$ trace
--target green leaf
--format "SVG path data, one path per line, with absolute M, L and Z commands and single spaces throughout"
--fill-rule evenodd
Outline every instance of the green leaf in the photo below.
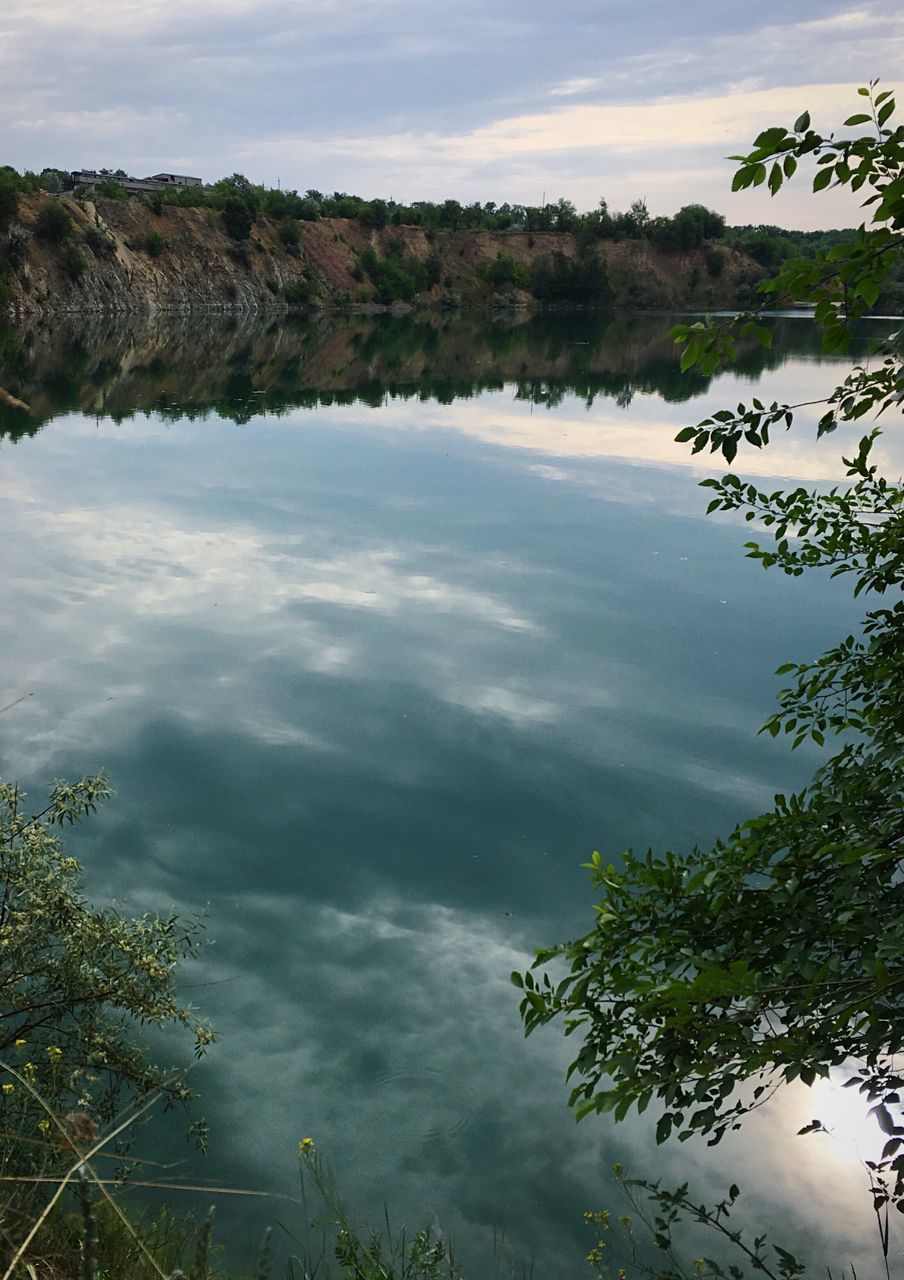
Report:
M 832 180 L 834 171 L 828 168 L 823 168 L 815 177 L 813 183 L 813 191 L 817 192 L 822 190 L 828 186 Z
M 797 133 L 804 133 L 809 129 L 811 120 L 809 111 L 805 111 L 796 119 L 794 126 L 794 131 Z
M 870 116 L 865 113 L 858 113 L 853 115 L 844 121 L 844 125 L 847 127 L 854 126 L 870 122 Z

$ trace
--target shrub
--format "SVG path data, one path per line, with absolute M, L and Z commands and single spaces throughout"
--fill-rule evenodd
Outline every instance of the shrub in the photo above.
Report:
M 230 197 L 225 200 L 222 211 L 222 220 L 228 234 L 236 241 L 243 241 L 248 238 L 253 224 L 253 217 L 246 203 L 237 197 Z
M 113 179 L 108 179 L 97 184 L 94 189 L 94 195 L 101 198 L 110 199 L 120 202 L 127 202 L 128 197 L 126 190 L 118 183 Z
M 20 266 L 25 259 L 27 242 L 30 238 L 30 233 L 25 227 L 18 223 L 14 223 L 9 227 L 6 256 L 9 263 L 14 268 Z
M 714 247 L 708 247 L 705 252 L 704 259 L 707 271 L 712 277 L 720 277 L 724 268 L 724 258 Z
M 69 236 L 72 226 L 72 217 L 69 211 L 63 204 L 56 200 L 49 200 L 42 205 L 36 220 L 35 233 L 38 238 L 48 243 L 61 243 Z
M 115 242 L 111 236 L 96 226 L 91 226 L 85 231 L 84 241 L 93 254 L 98 258 L 112 255 L 115 251 Z
M 419 293 L 432 286 L 433 274 L 424 262 L 412 256 L 406 256 L 401 242 L 394 239 L 387 248 L 387 257 L 380 259 L 372 248 L 365 249 L 360 256 L 358 265 L 375 286 L 375 300 L 384 305 L 397 301 L 412 301 Z
M 167 247 L 167 243 L 162 234 L 155 230 L 151 230 L 147 235 L 144 242 L 144 247 L 147 253 L 152 257 L 160 256 Z
M 310 304 L 316 297 L 318 292 L 317 281 L 312 275 L 305 273 L 283 289 L 283 297 L 288 306 L 302 306 Z
M 531 279 L 530 272 L 524 264 L 516 262 L 510 255 L 506 255 L 499 252 L 494 262 L 484 272 L 485 279 L 495 289 L 499 289 L 509 285 L 519 288 L 530 289 Z
M 0 1137 L 0 1154 L 6 1175 L 53 1174 L 46 1164 L 57 1147 L 19 1142 L 16 1136 L 48 1132 L 48 1120 L 32 1089 L 59 1115 L 75 1109 L 87 1126 L 101 1125 L 116 1114 L 125 1094 L 162 1090 L 171 1101 L 190 1097 L 183 1081 L 152 1067 L 136 1039 L 136 1026 L 182 1024 L 194 1032 L 199 1053 L 211 1040 L 210 1032 L 177 997 L 175 974 L 181 959 L 195 951 L 198 927 L 167 916 L 125 917 L 114 909 L 93 910 L 82 896 L 80 863 L 64 853 L 54 828 L 89 815 L 110 792 L 104 777 L 87 777 L 74 785 L 56 784 L 43 811 L 33 818 L 22 808 L 24 796 L 13 784 L 0 783 L 0 880 L 4 909 L 0 933 L 3 956 L 3 982 L 0 988 L 0 1058 L 18 1072 L 4 1075 L 3 1133 Z M 20 1196 L 43 1195 L 43 1189 L 23 1186 Z M 64 1148 L 56 1153 L 60 1164 L 71 1159 Z
M 278 230 L 279 238 L 286 247 L 298 248 L 300 237 L 298 223 L 297 219 L 289 217 L 282 220 L 279 225 Z
M 16 175 L 7 170 L 0 170 L 0 229 L 6 228 L 15 217 L 18 209 L 19 193 L 18 180 Z
M 68 241 L 63 248 L 62 258 L 64 269 L 71 279 L 78 280 L 85 271 L 87 264 L 84 254 L 79 246 L 72 241 Z
M 598 254 L 590 254 L 583 258 L 574 260 L 559 252 L 537 262 L 533 269 L 531 287 L 535 297 L 545 303 L 570 303 L 595 306 L 607 305 L 612 299 L 613 293 L 605 266 Z

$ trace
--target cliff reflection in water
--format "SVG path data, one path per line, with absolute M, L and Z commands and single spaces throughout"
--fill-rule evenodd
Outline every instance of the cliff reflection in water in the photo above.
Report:
M 684 402 L 705 391 L 711 380 L 698 372 L 680 374 L 677 350 L 666 335 L 674 318 L 660 315 L 625 318 L 565 314 L 496 317 L 457 315 L 287 318 L 268 322 L 255 317 L 78 317 L 35 328 L 0 331 L 0 385 L 31 406 L 32 416 L 0 403 L 0 434 L 13 439 L 35 434 L 47 420 L 71 410 L 118 420 L 150 410 L 172 420 L 203 417 L 210 413 L 243 424 L 263 414 L 319 405 L 360 403 L 378 407 L 387 397 L 416 398 L 447 404 L 510 384 L 517 398 L 545 405 L 556 405 L 568 392 L 581 396 L 589 406 L 602 396 L 626 406 L 636 392 L 657 393 L 668 402 Z M 775 332 L 772 350 L 752 343 L 742 347 L 735 372 L 751 378 L 795 355 L 819 356 L 819 338 L 815 327 L 779 317 L 769 322 Z

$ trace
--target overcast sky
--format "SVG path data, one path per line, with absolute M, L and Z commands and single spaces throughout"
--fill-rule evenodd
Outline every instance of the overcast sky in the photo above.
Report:
M 781 4 L 741 4 L 732 0 L 464 0 L 295 0 L 3 0 L 0 4 L 0 161 L 26 168 L 122 167 L 136 175 L 169 169 L 212 179 L 237 170 L 260 182 L 400 199 L 455 198 L 535 203 L 565 195 L 584 210 L 604 196 L 615 209 L 642 195 L 653 213 L 668 213 L 699 200 L 726 213 L 732 222 L 765 221 L 801 226 L 848 225 L 860 220 L 850 199 L 831 193 L 813 201 L 800 181 L 773 202 L 762 190 L 730 197 L 731 155 L 745 148 L 762 126 L 791 122 L 806 107 L 816 128 L 828 132 L 855 109 L 856 86 L 875 76 L 893 88 L 904 79 L 904 23 L 899 0 L 872 0 L 865 4 L 787 0 Z

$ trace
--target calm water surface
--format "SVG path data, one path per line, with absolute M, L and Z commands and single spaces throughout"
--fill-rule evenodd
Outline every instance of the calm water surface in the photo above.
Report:
M 704 517 L 699 483 L 711 465 L 672 442 L 677 429 L 752 393 L 808 401 L 838 380 L 805 319 L 776 320 L 776 351 L 745 351 L 739 372 L 682 380 L 661 318 L 619 323 L 562 318 L 521 324 L 382 320 L 266 327 L 240 322 L 62 325 L 8 338 L 0 351 L 0 383 L 35 404 L 31 435 L 11 410 L 0 419 L 2 667 L 0 729 L 0 767 L 38 797 L 51 780 L 107 767 L 118 795 L 73 841 L 94 897 L 143 908 L 205 909 L 211 948 L 185 974 L 186 994 L 214 1020 L 220 1041 L 195 1076 L 212 1133 L 207 1158 L 190 1156 L 175 1117 L 142 1135 L 145 1149 L 185 1163 L 174 1175 L 295 1194 L 297 1141 L 313 1135 L 359 1215 L 442 1225 L 477 1276 L 493 1274 L 492 1238 L 505 1234 L 501 1268 L 526 1262 L 552 1280 L 581 1273 L 588 1244 L 581 1212 L 616 1202 L 608 1171 L 616 1159 L 640 1174 L 691 1181 L 703 1196 L 742 1181 L 753 1219 L 781 1234 L 793 1210 L 830 1264 L 853 1253 L 871 1228 L 854 1147 L 791 1136 L 815 1112 L 813 1095 L 789 1093 L 715 1153 L 693 1143 L 656 1149 L 649 1116 L 618 1126 L 570 1118 L 563 1075 L 571 1047 L 556 1028 L 523 1041 L 509 970 L 528 964 L 531 949 L 589 929 L 591 896 L 581 864 L 594 848 L 701 843 L 805 780 L 817 757 L 755 736 L 773 704 L 778 663 L 815 654 L 856 623 L 844 584 L 769 575 L 743 557 L 746 524 Z M 829 482 L 839 477 L 839 438 L 816 445 L 805 425 L 765 453 L 738 461 L 742 474 Z M 239 1248 L 275 1211 L 235 1200 L 218 1209 Z M 302 1213 L 284 1204 L 274 1216 L 299 1231 Z

